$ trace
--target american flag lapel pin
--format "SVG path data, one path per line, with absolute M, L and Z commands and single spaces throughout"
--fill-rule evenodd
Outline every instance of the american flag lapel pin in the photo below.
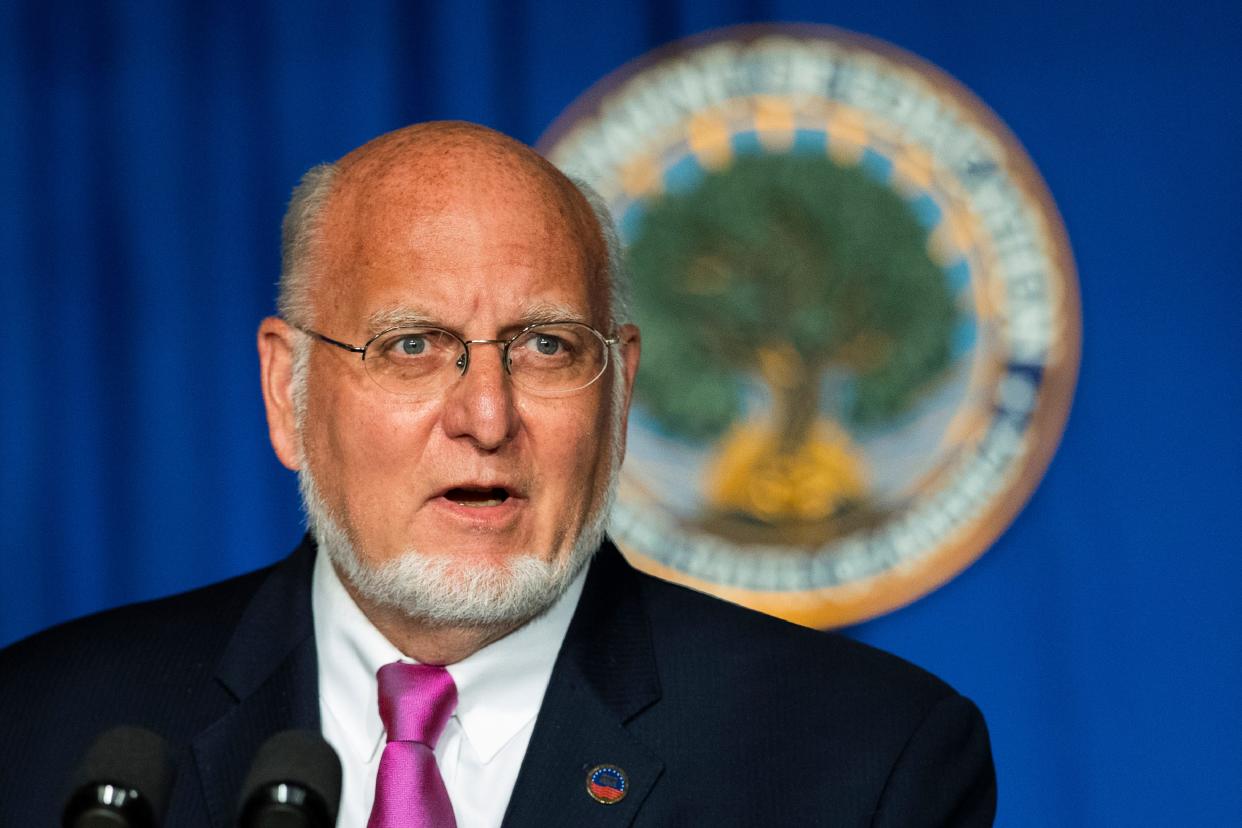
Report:
M 588 793 L 595 801 L 605 805 L 615 804 L 625 797 L 628 787 L 628 780 L 623 770 L 613 765 L 602 764 L 596 766 L 589 771 L 586 778 L 586 789 Z

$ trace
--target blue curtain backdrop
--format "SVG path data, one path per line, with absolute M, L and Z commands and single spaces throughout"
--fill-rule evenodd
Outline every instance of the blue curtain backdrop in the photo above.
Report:
M 1000 776 L 1000 825 L 1214 825 L 1234 822 L 1242 811 L 1242 601 L 1242 537 L 1234 504 L 1242 484 L 1239 226 L 1242 128 L 1242 17 L 1232 4 L 927 2 L 704 0 L 566 4 L 510 0 L 461 4 L 282 2 L 41 2 L 0 3 L 0 617 L 0 644 L 100 607 L 177 591 L 271 562 L 293 546 L 301 532 L 294 482 L 269 451 L 259 395 L 253 331 L 273 306 L 282 205 L 302 171 L 393 127 L 428 118 L 476 119 L 532 143 L 568 102 L 610 70 L 668 40 L 721 25 L 765 19 L 830 23 L 886 39 L 942 66 L 986 100 L 1025 142 L 1065 215 L 1080 269 L 1086 340 L 1078 395 L 1062 447 L 1030 505 L 982 559 L 949 585 L 914 605 L 850 631 L 938 672 L 981 704 L 991 726 Z

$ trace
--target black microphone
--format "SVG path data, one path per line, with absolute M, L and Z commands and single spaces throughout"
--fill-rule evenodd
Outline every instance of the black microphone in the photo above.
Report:
M 119 726 L 102 733 L 94 742 L 75 773 L 73 787 L 62 814 L 62 828 L 158 828 L 165 813 L 175 771 L 170 750 L 162 737 L 148 730 L 132 726 Z
M 241 828 L 334 828 L 340 802 L 342 770 L 338 755 L 319 733 L 307 730 L 289 730 L 274 735 L 260 747 L 243 786 L 238 823 Z

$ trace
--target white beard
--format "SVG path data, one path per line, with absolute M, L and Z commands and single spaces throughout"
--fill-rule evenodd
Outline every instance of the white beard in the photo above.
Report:
M 298 478 L 309 529 L 340 574 L 366 601 L 399 611 L 409 617 L 434 626 L 453 627 L 516 626 L 531 620 L 551 607 L 590 560 L 603 538 L 616 494 L 623 443 L 624 380 L 619 360 L 615 369 L 611 399 L 610 450 L 605 488 L 587 515 L 569 550 L 560 555 L 553 550 L 531 550 L 513 554 L 500 563 L 433 554 L 410 548 L 394 559 L 376 564 L 360 557 L 346 529 L 324 500 L 304 458 Z
M 551 561 L 536 553 L 512 554 L 500 563 L 429 554 L 410 548 L 397 558 L 376 564 L 365 562 L 321 498 L 309 470 L 299 471 L 299 484 L 310 530 L 341 576 L 367 601 L 400 611 L 407 616 L 435 626 L 478 627 L 519 625 L 544 612 L 559 598 L 590 559 L 602 541 L 617 486 L 613 475 L 603 498 L 590 515 L 567 554 L 555 555 Z

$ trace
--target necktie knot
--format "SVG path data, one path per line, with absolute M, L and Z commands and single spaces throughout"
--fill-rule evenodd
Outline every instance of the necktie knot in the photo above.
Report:
M 381 719 L 388 733 L 388 742 L 403 741 L 420 743 L 433 750 L 457 703 L 456 685 L 448 671 L 442 666 L 395 662 L 381 667 L 378 672 L 379 705 Z

